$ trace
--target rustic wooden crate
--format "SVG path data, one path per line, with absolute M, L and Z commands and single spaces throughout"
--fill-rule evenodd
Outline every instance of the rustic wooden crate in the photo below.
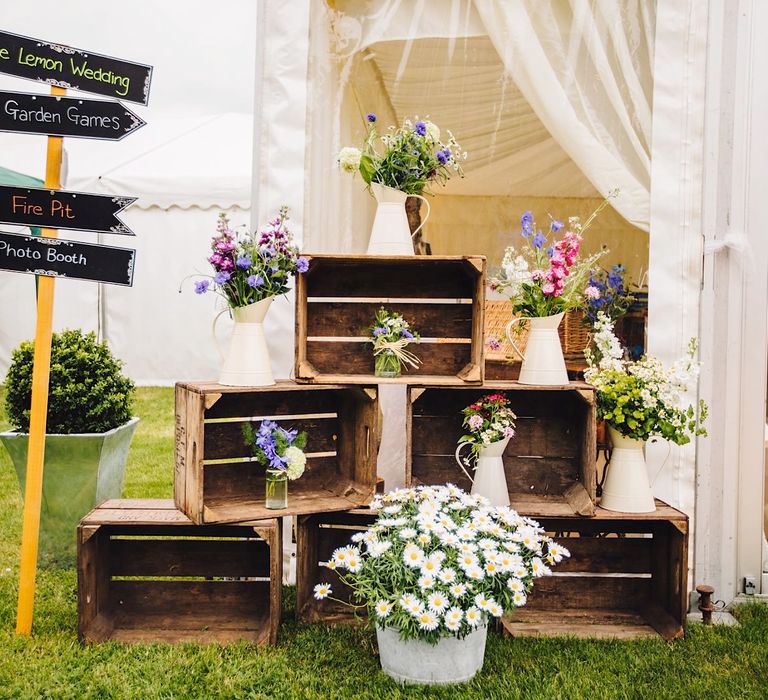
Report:
M 298 621 L 307 623 L 324 622 L 329 624 L 362 622 L 367 619 L 367 612 L 363 608 L 356 617 L 352 608 L 329 599 L 315 600 L 313 588 L 317 583 L 326 582 L 331 584 L 334 598 L 351 602 L 351 589 L 342 583 L 336 572 L 320 566 L 319 562 L 328 561 L 336 548 L 350 544 L 352 535 L 356 532 L 366 530 L 376 520 L 376 512 L 368 509 L 356 509 L 348 512 L 322 513 L 297 517 L 296 534 L 296 608 Z
M 213 383 L 179 383 L 176 387 L 176 464 L 174 494 L 176 506 L 198 524 L 235 522 L 281 516 L 350 509 L 368 503 L 373 496 L 376 484 L 378 393 L 376 387 L 309 386 L 279 381 L 276 386 L 251 388 L 228 387 Z M 241 433 L 244 421 L 257 422 L 265 418 L 277 420 L 281 426 L 308 431 L 307 469 L 299 479 L 289 482 L 288 508 L 278 511 L 265 509 L 265 468 L 254 461 Z
M 274 519 L 231 526 L 196 526 L 169 499 L 114 499 L 107 501 L 83 518 L 78 528 L 78 634 L 81 641 L 94 642 L 113 640 L 124 642 L 210 642 L 223 643 L 244 640 L 259 644 L 276 644 L 281 612 L 282 558 L 280 522 Z
M 463 433 L 461 409 L 486 395 L 501 391 L 509 398 L 511 408 L 517 415 L 517 434 L 510 442 L 503 457 L 511 507 L 526 515 L 594 515 L 596 490 L 595 393 L 592 387 L 583 383 L 572 383 L 566 386 L 531 386 L 508 382 L 485 383 L 482 387 L 409 387 L 407 414 L 406 481 L 408 485 L 453 483 L 469 491 L 472 484 L 456 463 L 454 456 L 458 440 Z
M 486 268 L 485 258 L 480 256 L 463 257 L 413 256 L 394 257 L 309 255 L 309 270 L 296 278 L 296 379 L 301 382 L 334 383 L 407 383 L 448 384 L 480 383 L 483 378 L 483 327 Z M 400 378 L 374 378 L 374 359 L 367 329 L 372 325 L 376 311 L 381 305 L 401 313 L 421 335 L 423 341 L 409 347 L 422 362 L 418 369 L 408 368 Z
M 539 523 L 572 553 L 570 557 L 554 567 L 554 575 L 538 579 L 525 607 L 519 609 L 502 621 L 505 631 L 514 636 L 550 636 L 573 635 L 581 637 L 623 638 L 627 639 L 659 635 L 669 640 L 684 636 L 687 609 L 688 533 L 688 516 L 658 500 L 656 513 L 646 514 L 615 513 L 598 508 L 595 517 L 589 520 L 563 517 L 539 518 Z

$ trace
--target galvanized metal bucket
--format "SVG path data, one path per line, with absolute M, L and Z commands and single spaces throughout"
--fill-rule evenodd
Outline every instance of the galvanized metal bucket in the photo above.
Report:
M 469 682 L 483 666 L 487 634 L 487 626 L 483 626 L 472 632 L 462 639 L 454 637 L 442 637 L 435 646 L 418 639 L 401 640 L 399 630 L 389 627 L 383 628 L 377 627 L 377 635 L 382 671 L 400 683 L 435 685 L 444 685 Z

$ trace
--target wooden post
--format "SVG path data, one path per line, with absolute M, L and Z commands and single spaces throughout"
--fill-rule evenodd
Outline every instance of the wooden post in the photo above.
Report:
M 42 493 L 44 455 L 49 384 L 54 288 L 54 276 L 40 276 L 38 281 L 37 312 L 27 464 L 18 597 L 16 633 L 20 635 L 30 635 L 32 627 Z M 60 189 L 63 138 L 48 136 L 45 188 Z M 56 229 L 43 229 L 43 236 L 55 238 L 57 233 Z M 67 90 L 52 86 L 51 95 L 65 95 Z

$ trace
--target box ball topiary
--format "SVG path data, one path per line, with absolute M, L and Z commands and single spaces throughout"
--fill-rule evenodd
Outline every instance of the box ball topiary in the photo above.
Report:
M 105 342 L 99 343 L 94 334 L 75 329 L 52 334 L 49 393 L 46 433 L 50 434 L 103 433 L 118 427 L 131 419 L 134 383 L 121 372 L 123 362 L 114 357 Z M 9 420 L 17 431 L 25 433 L 29 432 L 34 348 L 34 341 L 25 341 L 12 353 L 12 361 L 6 377 L 6 410 Z

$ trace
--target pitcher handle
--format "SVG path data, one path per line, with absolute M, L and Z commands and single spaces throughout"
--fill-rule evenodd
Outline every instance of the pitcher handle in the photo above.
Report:
M 413 231 L 412 236 L 413 237 L 418 233 L 425 224 L 428 219 L 431 212 L 431 207 L 428 200 L 424 196 L 416 194 L 409 194 L 408 196 L 414 197 L 419 199 L 423 201 L 426 205 L 427 209 L 426 214 L 417 228 Z
M 229 307 L 219 312 L 215 317 L 212 324 L 212 333 L 218 353 L 222 362 L 225 360 L 225 356 L 218 338 L 216 334 L 216 326 L 218 321 L 222 314 L 229 312 Z
M 512 337 L 511 329 L 514 324 L 522 321 L 529 320 L 528 317 L 518 317 L 511 320 L 507 325 L 505 331 L 506 336 L 513 348 L 517 353 L 520 356 L 521 360 L 525 360 L 525 355 L 519 348 L 514 341 Z
M 460 457 L 460 453 L 462 448 L 466 445 L 470 445 L 470 442 L 461 442 L 458 446 L 455 452 L 455 457 L 456 461 L 466 476 L 469 478 L 470 482 L 474 484 L 474 479 L 465 468 Z

